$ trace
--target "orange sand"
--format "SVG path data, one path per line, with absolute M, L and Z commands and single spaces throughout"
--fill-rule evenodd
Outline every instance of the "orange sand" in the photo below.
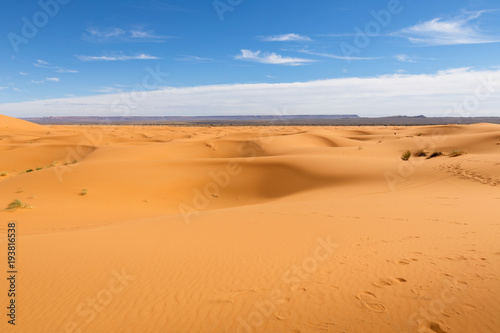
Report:
M 7 223 L 14 220 L 18 226 L 17 326 L 7 325 L 7 279 L 0 279 L 1 332 L 55 333 L 72 332 L 421 332 L 500 332 L 500 130 L 500 125 L 405 127 L 144 127 L 122 126 L 40 126 L 0 115 L 0 176 L 0 223 L 0 271 L 7 277 Z M 421 149 L 446 153 L 436 158 L 412 157 L 406 163 L 400 157 L 404 151 Z M 27 209 L 5 210 L 15 198 L 33 207 Z M 467 153 L 457 157 L 445 156 L 455 147 Z

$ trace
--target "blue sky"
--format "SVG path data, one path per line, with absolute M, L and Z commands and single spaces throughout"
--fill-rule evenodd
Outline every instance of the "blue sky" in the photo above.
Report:
M 382 1 L 312 0 L 263 1 L 259 0 L 196 0 L 94 1 L 61 0 L 21 1 L 7 0 L 0 21 L 0 112 L 13 116 L 78 115 L 120 115 L 115 100 L 119 100 L 125 113 L 133 115 L 214 114 L 265 113 L 274 108 L 293 113 L 357 113 L 361 115 L 384 115 L 390 88 L 404 79 L 409 90 L 428 77 L 446 97 L 419 112 L 402 103 L 386 112 L 402 114 L 417 114 L 440 115 L 446 103 L 462 103 L 481 81 L 481 77 L 496 76 L 500 67 L 500 5 L 494 0 L 450 0 L 436 1 L 386 0 Z M 498 111 L 495 91 L 490 91 L 491 96 L 474 110 L 479 115 L 494 115 Z M 384 103 L 370 111 L 364 108 L 374 93 L 380 94 L 385 84 Z M 211 108 L 201 108 L 191 100 L 203 97 Z M 280 96 L 279 101 L 264 95 L 266 90 Z M 286 83 L 303 83 L 305 88 L 291 88 Z M 406 91 L 398 95 L 403 101 L 405 96 L 420 92 Z M 138 96 L 129 95 L 134 91 L 149 91 Z M 265 100 L 267 104 L 252 104 L 256 99 Z M 314 90 L 322 82 L 329 87 Z M 350 86 L 349 94 L 338 88 Z M 437 97 L 431 92 L 423 100 Z M 345 98 L 350 94 L 361 97 Z M 304 107 L 294 109 L 301 102 Z M 337 106 L 339 99 L 344 107 Z M 458 90 L 461 95 L 450 93 Z

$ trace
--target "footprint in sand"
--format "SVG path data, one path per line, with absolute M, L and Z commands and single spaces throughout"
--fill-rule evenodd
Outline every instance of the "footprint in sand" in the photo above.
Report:
M 407 265 L 411 263 L 411 260 L 410 259 L 402 258 L 404 259 L 396 260 L 395 263 L 402 265 Z
M 407 282 L 407 280 L 403 278 L 382 278 L 372 283 L 378 287 L 384 287 L 389 286 L 396 285 Z
M 362 308 L 366 309 L 373 312 L 384 312 L 386 307 L 382 304 L 378 302 L 376 302 L 376 295 L 368 291 L 366 291 L 356 295 L 356 298 L 361 301 L 361 304 Z
M 290 317 L 291 313 L 290 311 L 278 310 L 277 310 L 273 312 L 274 316 L 279 320 L 285 320 Z
M 477 309 L 477 307 L 471 304 L 466 304 L 468 303 L 462 305 L 462 307 L 463 311 L 467 314 L 469 314 L 474 313 Z

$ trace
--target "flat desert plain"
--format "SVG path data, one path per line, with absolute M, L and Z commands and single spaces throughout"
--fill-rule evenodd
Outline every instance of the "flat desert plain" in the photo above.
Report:
M 42 126 L 9 117 L 0 116 L 0 206 L 1 332 L 55 333 L 76 332 L 388 332 L 500 332 L 500 126 L 488 124 L 411 127 L 301 127 L 285 126 L 251 127 L 85 126 Z M 16 326 L 8 324 L 7 223 L 16 222 Z M 412 155 L 406 162 L 400 157 L 409 149 Z M 432 152 L 443 152 L 442 156 L 426 159 Z M 413 155 L 422 148 L 427 156 Z

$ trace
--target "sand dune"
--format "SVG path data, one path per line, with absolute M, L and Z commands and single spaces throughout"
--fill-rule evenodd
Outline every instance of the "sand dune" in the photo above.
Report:
M 27 121 L 2 115 L 0 115 L 0 131 L 4 132 L 9 131 L 23 132 L 26 131 L 38 131 L 36 130 L 42 131 L 46 129 L 46 127 L 41 125 L 35 124 Z
M 6 271 L 6 233 L 8 221 L 18 222 L 19 293 L 17 326 L 7 325 L 5 317 L 0 324 L 0 332 L 416 332 L 500 332 L 500 219 L 500 126 L 490 124 L 413 127 L 175 127 L 108 126 L 40 126 L 1 115 L 0 120 L 0 240 L 2 269 Z M 399 157 L 407 150 L 419 151 L 444 153 L 431 159 L 413 156 L 406 162 Z M 32 208 L 5 210 L 15 198 Z M 8 305 L 6 279 L 2 279 L 0 301 Z M 451 151 L 462 152 L 461 156 L 449 157 Z

